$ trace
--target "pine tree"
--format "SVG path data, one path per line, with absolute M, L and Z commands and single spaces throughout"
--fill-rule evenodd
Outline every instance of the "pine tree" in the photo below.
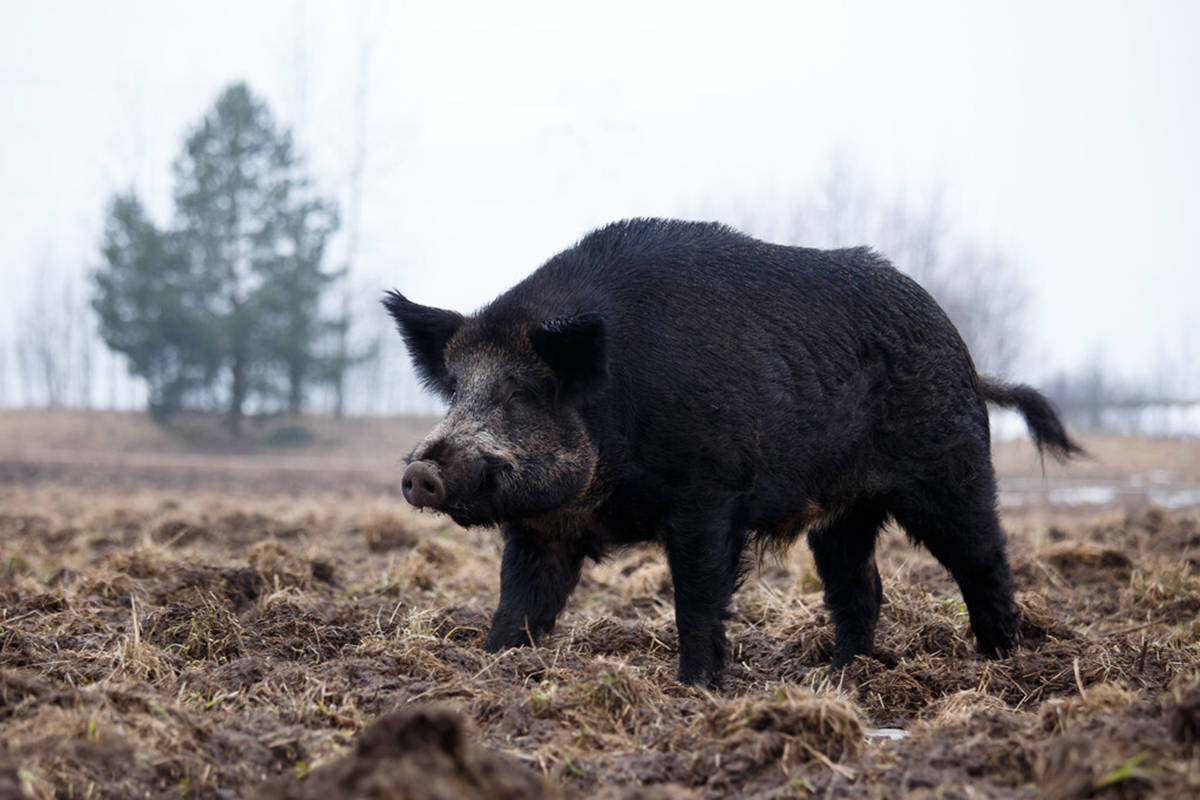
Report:
M 334 204 L 316 194 L 305 175 L 288 131 L 278 129 L 265 103 L 240 83 L 227 88 L 187 138 L 182 152 L 174 164 L 176 227 L 160 235 L 143 215 L 129 221 L 140 233 L 106 244 L 107 267 L 96 275 L 97 290 L 133 302 L 136 297 L 155 304 L 164 298 L 144 295 L 157 278 L 135 265 L 139 247 L 159 247 L 163 254 L 159 261 L 178 286 L 190 332 L 205 338 L 185 360 L 173 359 L 181 374 L 163 380 L 162 389 L 178 386 L 165 408 L 174 409 L 201 379 L 210 396 L 222 398 L 228 427 L 237 435 L 248 404 L 254 398 L 262 408 L 281 407 L 295 413 L 301 410 L 308 387 L 345 366 L 334 351 L 335 333 L 349 320 L 322 314 L 322 296 L 342 274 L 321 269 L 327 241 L 338 225 Z M 131 356 L 131 369 L 150 380 L 129 349 L 135 339 L 140 359 L 145 360 L 144 350 L 153 351 L 155 331 L 143 320 L 114 317 L 109 346 Z
M 174 245 L 172 237 L 158 230 L 147 216 L 140 202 L 132 193 L 116 196 L 109 205 L 102 252 L 105 266 L 94 273 L 93 309 L 98 313 L 100 334 L 110 348 L 127 356 L 131 373 L 147 381 L 150 411 L 157 420 L 164 420 L 184 406 L 189 394 L 204 390 L 215 378 L 220 358 L 214 343 L 209 319 L 199 311 L 202 304 L 201 287 L 190 265 Z

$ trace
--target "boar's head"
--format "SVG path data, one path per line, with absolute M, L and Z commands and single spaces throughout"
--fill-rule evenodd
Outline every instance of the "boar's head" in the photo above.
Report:
M 445 512 L 461 525 L 486 524 L 537 517 L 585 504 L 596 472 L 597 452 L 585 426 L 581 408 L 606 379 L 605 323 L 601 314 L 587 313 L 545 321 L 526 312 L 486 310 L 474 318 L 413 303 L 391 291 L 383 302 L 397 323 L 418 374 L 426 386 L 449 402 L 446 417 L 409 455 L 401 486 L 409 503 Z

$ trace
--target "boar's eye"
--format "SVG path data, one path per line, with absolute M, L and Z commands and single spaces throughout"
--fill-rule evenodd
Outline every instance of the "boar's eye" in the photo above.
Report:
M 531 397 L 529 390 L 514 380 L 509 379 L 504 381 L 501 385 L 499 395 L 503 407 L 508 408 L 522 404 L 527 402 Z

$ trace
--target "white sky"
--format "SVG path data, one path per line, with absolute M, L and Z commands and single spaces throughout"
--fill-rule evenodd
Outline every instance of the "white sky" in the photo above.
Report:
M 361 258 L 354 279 L 365 307 L 394 285 L 416 300 L 471 310 L 598 224 L 633 215 L 787 214 L 780 205 L 813 189 L 836 153 L 844 155 L 885 194 L 908 193 L 916 203 L 938 188 L 954 229 L 1009 254 L 1024 270 L 1033 290 L 1024 378 L 1100 356 L 1131 377 L 1164 369 L 1200 373 L 1188 359 L 1200 357 L 1200 275 L 1192 233 L 1200 219 L 1200 2 L 911 3 L 564 3 L 144 2 L 0 2 L 0 341 L 12 342 L 15 320 L 39 273 L 80 274 L 97 264 L 104 205 L 112 192 L 135 185 L 162 223 L 169 221 L 172 162 L 187 131 L 228 83 L 244 78 L 295 131 L 321 185 L 344 201 L 353 140 L 354 99 L 363 42 L 372 45 Z

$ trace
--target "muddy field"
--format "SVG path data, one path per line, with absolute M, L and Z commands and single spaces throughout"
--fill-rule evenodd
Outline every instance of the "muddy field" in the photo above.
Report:
M 73 464 L 9 458 L 0 463 L 0 797 L 662 797 L 1200 797 L 1200 510 L 1133 503 L 1105 507 L 1013 506 L 1004 513 L 1022 612 L 1024 646 L 1011 658 L 989 662 L 974 655 L 961 598 L 942 569 L 893 530 L 880 541 L 885 596 L 876 657 L 830 672 L 832 633 L 811 561 L 802 547 L 753 571 L 734 603 L 731 668 L 718 692 L 682 687 L 673 680 L 676 652 L 669 576 L 660 553 L 636 548 L 588 569 L 556 632 L 544 645 L 493 655 L 479 649 L 497 593 L 499 550 L 495 536 L 410 512 L 374 464 L 325 472 L 267 463 L 233 472 L 197 462 L 178 470 L 134 459 Z

